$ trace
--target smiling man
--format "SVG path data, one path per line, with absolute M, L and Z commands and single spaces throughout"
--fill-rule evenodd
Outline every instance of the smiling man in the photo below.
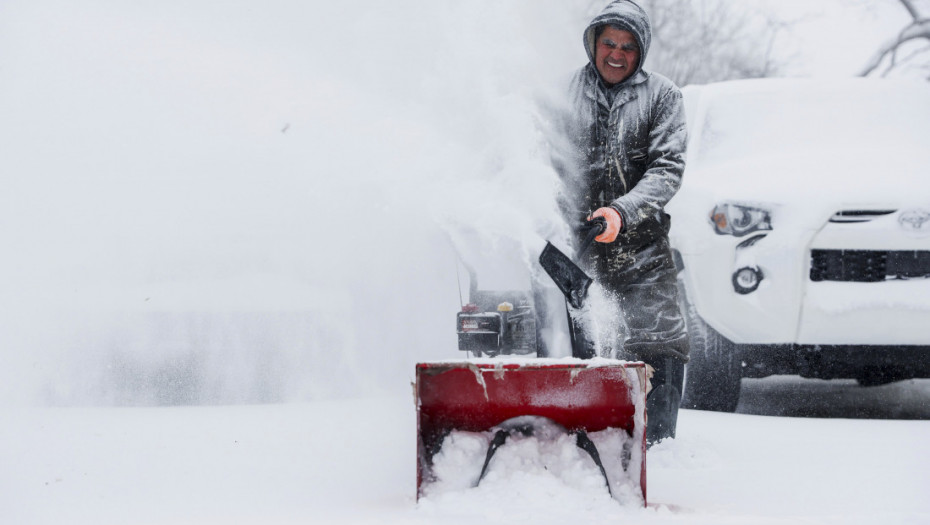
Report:
M 618 357 L 642 360 L 656 369 L 652 390 L 647 399 L 647 440 L 652 443 L 675 434 L 683 380 L 683 369 L 689 353 L 688 339 L 678 302 L 677 273 L 668 239 L 670 218 L 663 209 L 679 188 L 685 165 L 686 130 L 681 92 L 668 78 L 643 70 L 651 39 L 651 26 L 645 11 L 632 0 L 615 0 L 590 23 L 583 36 L 589 62 L 573 76 L 566 133 L 571 146 L 560 169 L 567 184 L 563 206 L 572 225 L 593 217 L 605 217 L 608 227 L 583 262 L 599 283 L 619 302 L 624 329 L 609 346 L 619 350 Z
M 630 76 L 637 68 L 639 64 L 639 45 L 635 37 L 631 32 L 611 26 L 602 26 L 595 38 L 595 65 L 605 85 L 612 86 L 620 83 Z

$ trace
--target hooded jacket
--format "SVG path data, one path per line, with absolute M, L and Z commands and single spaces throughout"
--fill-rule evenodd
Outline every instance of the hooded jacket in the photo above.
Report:
M 645 11 L 632 0 L 614 0 L 594 19 L 584 31 L 584 44 L 590 61 L 573 76 L 570 92 L 572 113 L 569 134 L 576 143 L 574 149 L 580 155 L 570 176 L 573 195 L 569 196 L 571 212 L 583 217 L 601 207 L 609 206 L 620 212 L 624 227 L 613 246 L 614 250 L 641 246 L 667 236 L 670 220 L 663 208 L 679 189 L 685 164 L 686 130 L 681 92 L 668 78 L 642 69 L 651 43 L 651 27 Z M 602 80 L 595 65 L 595 39 L 599 26 L 610 25 L 631 32 L 639 45 L 640 55 L 636 70 L 622 82 L 608 87 Z
M 677 272 L 668 240 L 670 219 L 663 209 L 680 187 L 685 164 L 686 130 L 681 92 L 669 79 L 642 69 L 651 43 L 651 29 L 647 14 L 632 0 L 614 0 L 589 25 L 583 34 L 589 62 L 574 75 L 569 92 L 569 115 L 559 123 L 567 126 L 564 137 L 572 144 L 557 143 L 555 162 L 565 181 L 563 208 L 569 222 L 580 225 L 591 212 L 602 207 L 612 207 L 620 213 L 624 226 L 614 243 L 594 243 L 581 265 L 593 273 L 598 282 L 620 302 L 626 328 L 617 334 L 625 339 L 614 347 L 623 349 L 624 354 L 656 366 L 663 358 L 671 357 L 687 362 L 688 340 L 678 303 Z M 621 83 L 608 87 L 602 80 L 595 64 L 596 35 L 603 24 L 631 32 L 639 45 L 640 56 L 634 72 Z

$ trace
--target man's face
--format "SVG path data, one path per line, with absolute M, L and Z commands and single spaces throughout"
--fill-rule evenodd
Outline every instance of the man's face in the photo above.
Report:
M 639 49 L 633 34 L 627 31 L 608 26 L 603 30 L 596 43 L 595 62 L 596 67 L 604 82 L 610 86 L 621 82 L 627 78 L 636 70 L 640 56 Z

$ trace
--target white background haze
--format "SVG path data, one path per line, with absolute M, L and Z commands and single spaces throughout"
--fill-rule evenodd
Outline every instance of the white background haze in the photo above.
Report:
M 924 450 L 930 431 L 925 421 L 794 419 L 684 411 L 679 438 L 650 452 L 651 509 L 632 510 L 526 487 L 527 507 L 507 511 L 507 498 L 437 500 L 417 508 L 413 502 L 415 422 L 409 386 L 415 361 L 457 357 L 452 320 L 459 306 L 455 250 L 476 263 L 499 257 L 498 278 L 517 279 L 542 237 L 559 238 L 554 199 L 557 186 L 539 126 L 543 117 L 534 102 L 585 60 L 580 37 L 589 16 L 580 0 L 328 2 L 0 0 L 0 492 L 0 523 L 562 522 L 581 516 L 592 522 L 617 518 L 646 523 L 783 523 L 803 516 L 816 523 L 927 523 L 930 458 Z M 803 17 L 777 49 L 789 75 L 849 75 L 906 19 L 884 2 L 823 1 L 832 11 L 812 12 L 808 2 L 763 2 L 788 20 Z M 876 391 L 919 411 L 927 387 L 914 381 Z

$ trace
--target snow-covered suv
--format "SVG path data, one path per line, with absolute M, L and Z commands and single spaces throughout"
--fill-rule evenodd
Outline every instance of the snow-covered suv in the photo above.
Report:
M 818 378 L 854 378 L 865 386 L 930 375 L 930 85 L 865 79 L 821 80 L 764 79 L 713 84 L 684 88 L 689 130 L 688 164 L 681 190 L 667 207 L 672 219 L 671 239 L 679 257 L 683 301 L 692 345 L 683 407 L 731 411 L 737 407 L 741 379 L 781 374 Z

